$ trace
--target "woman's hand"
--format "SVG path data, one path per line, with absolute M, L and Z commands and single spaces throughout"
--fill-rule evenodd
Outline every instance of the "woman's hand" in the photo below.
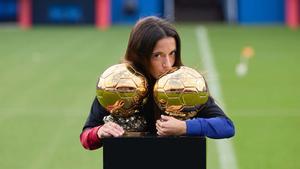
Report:
M 103 126 L 102 125 L 99 129 L 97 133 L 97 134 L 99 138 L 108 137 L 119 137 L 123 135 L 124 133 L 124 129 L 119 125 L 113 122 L 107 122 L 109 123 L 105 123 Z
M 161 119 L 157 120 L 156 123 L 157 134 L 161 136 L 179 135 L 183 135 L 186 134 L 186 125 L 185 121 L 182 121 L 170 116 L 161 115 Z

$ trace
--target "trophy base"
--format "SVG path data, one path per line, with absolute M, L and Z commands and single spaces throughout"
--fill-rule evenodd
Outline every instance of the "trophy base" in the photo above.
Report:
M 149 135 L 149 132 L 139 132 L 129 131 L 125 131 L 125 134 L 124 132 L 123 137 L 139 137 Z
M 108 122 L 112 122 L 116 123 L 122 127 L 126 132 L 132 132 L 141 133 L 145 131 L 146 129 L 146 125 L 147 125 L 146 121 L 144 117 L 140 115 L 134 114 L 134 115 L 127 117 L 117 117 L 112 115 L 106 116 L 103 119 L 103 120 L 106 124 Z M 137 134 L 132 134 L 135 135 Z

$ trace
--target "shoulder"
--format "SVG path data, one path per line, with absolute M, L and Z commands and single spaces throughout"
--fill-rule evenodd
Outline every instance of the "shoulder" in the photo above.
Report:
M 108 115 L 110 114 L 98 101 L 96 97 L 95 98 L 92 104 L 90 112 L 83 129 L 88 128 L 94 127 L 97 126 L 104 124 L 103 118 Z
M 98 97 L 95 97 L 92 104 L 91 112 L 93 112 L 98 113 L 96 112 L 100 113 L 98 112 L 102 113 L 109 114 L 109 113 L 99 102 L 97 98 Z
M 226 116 L 222 109 L 216 102 L 214 98 L 210 96 L 208 99 L 208 101 L 204 104 L 202 109 L 198 112 L 198 116 L 201 117 L 209 118 L 214 117 L 223 116 L 227 117 Z

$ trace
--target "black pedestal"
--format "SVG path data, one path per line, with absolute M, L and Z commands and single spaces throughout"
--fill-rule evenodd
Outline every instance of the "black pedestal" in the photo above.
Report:
M 206 169 L 206 139 L 203 137 L 169 137 L 147 136 L 141 137 L 131 137 L 111 138 L 107 138 L 103 139 L 103 169 Z

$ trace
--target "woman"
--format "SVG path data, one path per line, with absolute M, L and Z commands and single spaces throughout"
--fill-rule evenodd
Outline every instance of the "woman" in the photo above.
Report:
M 149 85 L 149 91 L 152 91 L 155 82 L 158 77 L 175 66 L 182 66 L 180 51 L 181 52 L 180 38 L 175 28 L 169 23 L 159 18 L 152 16 L 139 20 L 133 28 L 131 32 L 125 57 L 125 62 L 129 62 L 131 64 L 140 72 L 144 74 L 148 81 Z M 210 138 L 228 138 L 233 136 L 235 132 L 233 123 L 224 113 L 219 106 L 215 103 L 214 99 L 210 97 L 205 106 L 198 114 L 198 117 L 190 120 L 182 121 L 169 116 L 162 115 L 162 113 L 154 102 L 152 92 L 150 92 L 146 103 L 140 110 L 145 116 L 148 126 L 148 132 L 162 136 L 179 135 L 193 135 L 206 136 Z M 101 106 L 96 98 L 95 98 L 88 118 L 83 128 L 83 130 L 80 136 L 80 141 L 85 148 L 91 150 L 101 147 L 101 138 L 106 137 L 118 137 L 124 134 L 123 128 L 116 123 L 110 122 L 104 124 L 103 117 L 110 114 Z

